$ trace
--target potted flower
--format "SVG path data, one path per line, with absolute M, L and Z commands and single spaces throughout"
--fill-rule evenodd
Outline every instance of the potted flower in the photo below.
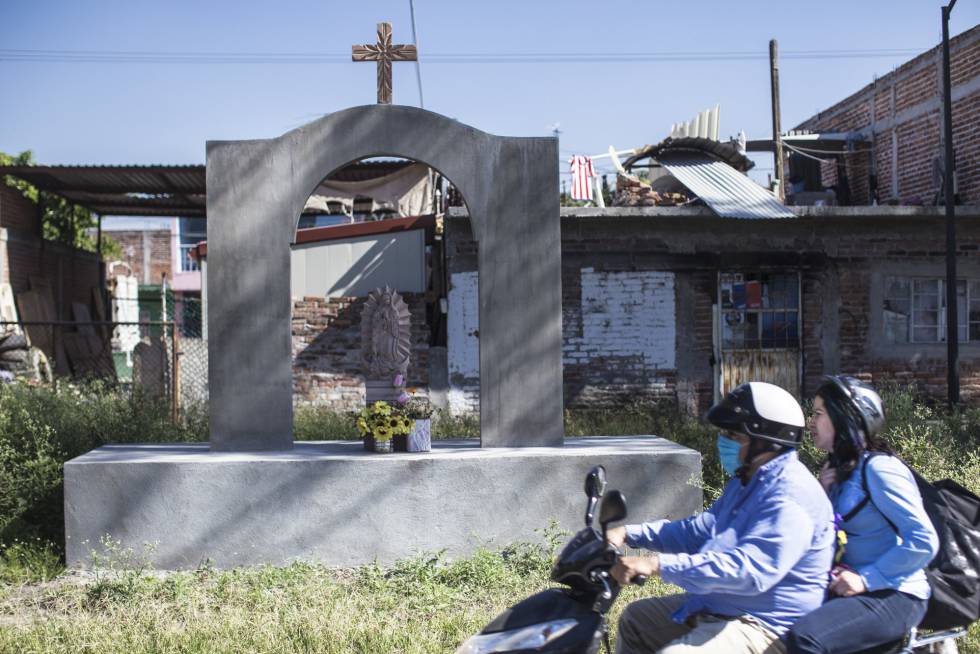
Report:
M 365 450 L 380 452 L 392 452 L 392 438 L 406 435 L 411 431 L 412 421 L 404 416 L 400 411 L 383 401 L 378 401 L 361 410 L 357 416 L 356 423 L 357 428 L 364 440 Z
M 412 420 L 412 426 L 408 438 L 408 452 L 426 452 L 431 450 L 431 418 L 434 412 L 434 408 L 427 397 L 416 397 L 412 396 L 403 406 L 403 412 L 405 416 Z

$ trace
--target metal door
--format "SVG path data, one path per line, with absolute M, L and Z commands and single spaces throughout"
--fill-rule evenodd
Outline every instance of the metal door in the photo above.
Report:
M 764 381 L 779 385 L 799 398 L 801 391 L 801 287 L 799 271 L 779 271 L 719 272 L 717 304 L 715 308 L 714 335 L 716 370 L 716 400 L 741 383 L 752 381 Z

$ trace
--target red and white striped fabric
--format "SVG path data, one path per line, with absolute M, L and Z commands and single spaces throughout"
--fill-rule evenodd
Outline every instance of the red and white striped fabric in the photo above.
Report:
M 573 200 L 583 200 L 590 201 L 593 199 L 592 190 L 592 179 L 595 175 L 591 158 L 583 155 L 574 155 L 570 160 L 572 177 L 571 196 Z

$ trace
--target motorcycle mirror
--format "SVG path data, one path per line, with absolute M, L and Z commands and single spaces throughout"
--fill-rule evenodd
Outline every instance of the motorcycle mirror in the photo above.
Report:
M 606 474 L 603 466 L 599 465 L 593 468 L 586 477 L 585 486 L 585 493 L 590 498 L 598 498 L 602 496 L 605 491 L 606 485 Z
M 585 522 L 586 526 L 591 526 L 593 521 L 595 507 L 599 499 L 604 494 L 606 483 L 605 468 L 600 465 L 594 467 L 589 473 L 586 478 L 585 485 L 585 492 L 589 499 L 588 502 L 585 517 Z
M 627 516 L 626 500 L 624 494 L 618 490 L 613 490 L 604 496 L 599 516 L 599 520 L 605 537 L 608 524 L 625 519 Z

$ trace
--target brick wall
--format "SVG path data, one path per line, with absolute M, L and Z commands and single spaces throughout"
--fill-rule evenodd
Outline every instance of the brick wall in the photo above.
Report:
M 165 273 L 168 280 L 173 280 L 172 257 L 172 233 L 168 230 L 134 230 L 132 231 L 113 231 L 108 234 L 121 246 L 123 253 L 123 261 L 129 266 L 141 285 L 159 285 Z
M 39 206 L 25 197 L 19 190 L 0 184 L 0 226 L 22 234 L 40 236 L 41 232 Z
M 348 411 L 363 408 L 365 400 L 365 378 L 361 361 L 361 317 L 366 297 L 344 297 L 334 298 L 306 297 L 293 303 L 292 327 L 293 359 L 293 390 L 295 403 L 321 405 L 336 410 Z M 407 386 L 428 387 L 428 355 L 430 332 L 426 317 L 425 295 L 406 293 L 403 297 L 411 312 L 411 332 L 412 350 Z
M 856 93 L 798 125 L 796 129 L 833 132 L 860 131 L 871 144 L 871 152 L 858 152 L 844 157 L 853 204 L 870 204 L 869 173 L 876 169 L 878 181 L 878 198 L 880 203 L 933 204 L 940 187 L 936 166 L 943 161 L 941 47 L 937 46 L 878 79 Z M 980 50 L 980 25 L 951 39 L 951 77 L 953 88 L 953 122 L 958 192 L 962 204 L 980 205 Z
M 564 285 L 578 290 L 579 301 L 564 304 L 563 339 L 563 357 L 566 405 L 612 405 L 633 399 L 648 400 L 674 395 L 676 336 L 674 273 L 664 271 L 599 271 L 587 266 L 563 281 Z
M 63 319 L 71 319 L 71 304 L 76 301 L 91 306 L 93 289 L 99 287 L 101 262 L 96 254 L 75 249 L 41 238 L 40 217 L 35 204 L 24 197 L 19 191 L 0 185 L 0 226 L 6 230 L 6 255 L 2 264 L 2 278 L 10 284 L 16 294 L 33 288 L 32 280 L 50 286 L 58 315 Z
M 943 208 L 798 208 L 799 219 L 770 221 L 723 220 L 699 209 L 619 209 L 568 211 L 562 213 L 562 271 L 564 393 L 567 406 L 598 406 L 630 401 L 676 400 L 693 413 L 704 411 L 713 402 L 713 306 L 717 300 L 717 271 L 754 272 L 762 269 L 796 271 L 801 274 L 803 393 L 812 395 L 824 374 L 847 372 L 878 383 L 912 384 L 938 399 L 945 397 L 945 343 L 907 344 L 896 348 L 885 343 L 883 327 L 872 318 L 883 311 L 880 286 L 888 269 L 915 276 L 943 277 L 945 273 Z M 450 362 L 451 407 L 457 411 L 475 411 L 479 403 L 477 246 L 466 218 L 451 218 L 446 222 L 450 277 L 448 351 Z M 980 280 L 980 209 L 958 220 L 959 277 Z M 980 343 L 963 343 L 960 349 L 963 400 L 980 405 Z

